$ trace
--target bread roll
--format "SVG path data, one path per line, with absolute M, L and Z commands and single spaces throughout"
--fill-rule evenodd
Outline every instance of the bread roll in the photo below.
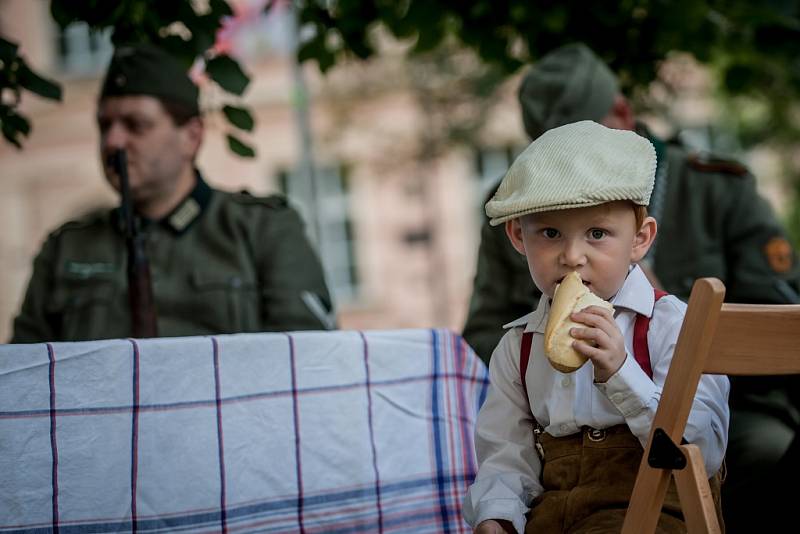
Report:
M 544 346 L 546 356 L 554 368 L 565 373 L 573 372 L 582 366 L 588 358 L 577 352 L 572 346 L 574 339 L 569 333 L 572 327 L 585 327 L 585 325 L 571 321 L 570 315 L 589 306 L 596 305 L 613 311 L 613 306 L 608 302 L 593 294 L 582 282 L 580 275 L 575 271 L 566 276 L 556 288 L 544 334 Z

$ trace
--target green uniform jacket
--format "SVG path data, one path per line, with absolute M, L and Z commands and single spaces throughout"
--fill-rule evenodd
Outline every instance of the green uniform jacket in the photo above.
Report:
M 301 219 L 281 196 L 261 198 L 212 190 L 199 178 L 194 190 L 165 220 L 143 224 L 157 313 L 159 336 L 180 336 L 246 332 L 307 330 L 331 328 L 331 302 L 319 260 L 306 238 Z M 76 222 L 69 222 L 51 234 L 35 260 L 32 277 L 20 313 L 14 322 L 13 343 L 56 341 L 73 341 L 131 337 L 131 325 L 127 289 L 127 249 L 117 210 L 96 213 Z
M 659 158 L 659 169 L 664 168 L 663 209 L 658 221 L 659 225 L 652 266 L 664 289 L 687 301 L 695 278 L 716 276 L 726 284 L 726 301 L 754 303 L 798 303 L 799 268 L 796 255 L 789 245 L 781 226 L 767 202 L 757 194 L 755 180 L 742 166 L 731 162 L 696 158 L 678 145 L 667 145 L 653 138 Z M 463 336 L 486 363 L 504 332 L 502 325 L 533 311 L 540 296 L 532 281 L 525 258 L 512 248 L 502 225 L 491 227 L 486 219 L 483 224 L 473 293 Z

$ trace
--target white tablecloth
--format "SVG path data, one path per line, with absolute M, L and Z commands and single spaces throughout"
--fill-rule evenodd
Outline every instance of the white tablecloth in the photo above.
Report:
M 487 369 L 460 337 L 444 330 L 396 330 L 247 334 L 221 336 L 0 346 L 0 532 L 408 532 L 469 532 L 460 515 L 463 496 L 476 471 L 473 443 L 474 420 L 487 388 Z

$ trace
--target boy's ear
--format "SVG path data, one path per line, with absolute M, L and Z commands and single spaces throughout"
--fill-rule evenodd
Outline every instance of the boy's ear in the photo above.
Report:
M 656 220 L 652 217 L 646 217 L 634 237 L 631 255 L 631 262 L 638 262 L 644 258 L 654 241 L 657 233 L 657 225 Z
M 513 246 L 520 254 L 526 255 L 523 239 L 521 223 L 519 217 L 505 222 L 505 230 L 507 235 Z

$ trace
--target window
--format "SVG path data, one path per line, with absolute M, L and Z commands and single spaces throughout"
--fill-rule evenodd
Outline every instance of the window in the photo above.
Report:
M 355 243 L 350 206 L 350 194 L 347 174 L 342 166 L 326 166 L 315 169 L 317 201 L 316 209 L 311 209 L 311 186 L 290 171 L 280 171 L 277 176 L 278 185 L 298 210 L 313 235 L 315 227 L 319 233 L 318 251 L 322 260 L 328 285 L 337 303 L 352 302 L 357 298 L 359 279 L 355 253 Z M 318 218 L 315 223 L 314 214 Z
M 59 65 L 66 73 L 78 76 L 88 76 L 95 75 L 101 71 L 109 61 L 113 52 L 113 46 L 110 39 L 110 30 L 101 32 L 91 31 L 85 22 L 77 22 L 69 25 L 63 30 L 59 31 L 56 46 Z
M 481 205 L 481 209 L 487 197 L 496 187 L 518 154 L 522 151 L 524 147 L 514 146 L 507 146 L 505 147 L 484 147 L 476 149 L 475 156 L 475 173 L 477 184 L 477 200 Z

